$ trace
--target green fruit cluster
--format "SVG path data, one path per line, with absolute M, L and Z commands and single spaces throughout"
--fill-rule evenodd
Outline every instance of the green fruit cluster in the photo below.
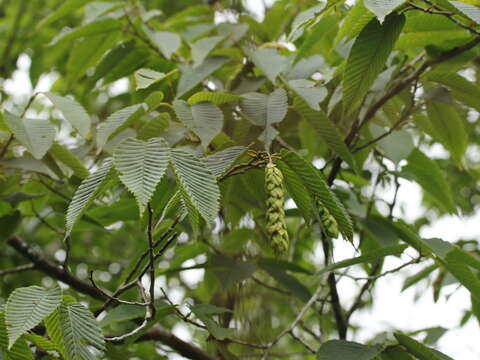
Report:
M 316 204 L 319 211 L 319 217 L 322 227 L 328 237 L 333 238 L 337 238 L 339 235 L 339 231 L 338 224 L 334 217 L 330 213 L 327 208 L 323 205 L 317 197 Z
M 265 183 L 267 198 L 266 203 L 267 207 L 266 222 L 266 229 L 271 241 L 271 245 L 276 253 L 284 253 L 288 250 L 289 244 L 288 232 L 286 227 L 284 205 L 284 198 L 285 194 L 283 186 L 283 176 L 280 170 L 270 161 L 265 168 Z

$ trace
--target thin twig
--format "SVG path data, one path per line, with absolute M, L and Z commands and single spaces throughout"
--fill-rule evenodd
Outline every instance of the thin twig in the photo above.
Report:
M 409 266 L 415 264 L 419 263 L 421 261 L 421 257 L 418 258 L 414 259 L 413 259 L 399 266 L 387 271 L 381 273 L 377 275 L 374 275 L 362 277 L 356 277 L 345 273 L 341 275 L 344 276 L 356 281 L 365 280 L 375 280 L 393 273 L 396 273 L 404 268 Z
M 90 275 L 89 278 L 92 285 L 94 287 L 101 292 L 104 296 L 108 298 L 112 301 L 119 304 L 132 305 L 143 306 L 147 306 L 151 303 L 149 302 L 145 302 L 127 301 L 120 299 L 109 294 L 104 290 L 98 286 L 94 280 L 93 275 L 94 271 L 90 271 Z
M 150 287 L 149 291 L 150 301 L 150 309 L 152 319 L 155 315 L 155 307 L 154 303 L 155 297 L 155 256 L 154 251 L 153 228 L 153 211 L 149 202 L 147 206 L 148 218 L 147 231 L 147 235 L 149 250 L 150 274 Z
M 316 302 L 324 288 L 324 284 L 320 284 L 315 291 L 311 297 L 297 315 L 293 322 L 276 336 L 274 340 L 269 343 L 267 348 L 266 348 L 264 353 L 262 359 L 267 359 L 269 351 L 281 338 L 292 331 L 302 319 L 311 306 Z
M 130 337 L 140 333 L 144 329 L 145 329 L 149 322 L 153 317 L 151 310 L 155 308 L 147 305 L 145 316 L 143 322 L 137 327 L 131 331 L 125 334 L 119 336 L 111 337 L 106 337 L 104 341 L 115 343 L 122 343 L 126 339 Z M 147 304 L 149 304 L 145 291 L 140 281 L 138 281 L 137 284 L 139 287 L 142 297 Z
M 2 277 L 6 275 L 14 274 L 32 270 L 36 269 L 34 264 L 27 264 L 25 265 L 21 265 L 14 268 L 4 270 L 0 270 L 0 277 Z
M 305 342 L 299 337 L 295 334 L 293 330 L 289 332 L 290 336 L 295 340 L 300 343 L 311 353 L 315 354 L 317 351 L 310 346 L 310 345 Z

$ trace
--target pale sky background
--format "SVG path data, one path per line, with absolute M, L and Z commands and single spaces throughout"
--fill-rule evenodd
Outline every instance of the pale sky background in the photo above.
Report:
M 380 333 L 394 329 L 405 331 L 413 331 L 433 327 L 442 327 L 450 329 L 438 342 L 438 349 L 456 360 L 471 360 L 480 359 L 480 348 L 477 343 L 480 338 L 480 328 L 477 321 L 472 317 L 463 328 L 459 328 L 459 322 L 465 310 L 471 308 L 469 292 L 452 284 L 442 289 L 442 294 L 452 294 L 447 301 L 443 295 L 438 302 L 434 303 L 431 289 L 424 293 L 413 287 L 401 292 L 404 279 L 425 267 L 425 265 L 415 265 L 402 270 L 401 274 L 387 276 L 378 280 L 374 292 L 375 299 L 373 307 L 356 313 L 352 318 L 352 324 L 362 326 L 362 330 L 348 339 L 359 342 L 367 341 Z M 463 239 L 480 238 L 480 212 L 472 217 L 445 216 L 437 220 L 430 226 L 422 228 L 420 236 L 428 238 L 437 237 L 451 242 Z M 19 58 L 18 69 L 3 85 L 6 92 L 13 96 L 16 104 L 23 104 L 35 91 L 48 91 L 56 78 L 55 74 L 41 77 L 37 88 L 33 90 L 27 73 L 31 62 L 28 56 L 24 55 Z M 401 186 L 398 196 L 398 203 L 395 216 L 404 216 L 408 220 L 414 220 L 426 211 L 421 205 L 421 191 L 418 185 L 401 179 Z M 343 305 L 349 305 L 359 289 L 351 279 L 343 278 L 339 283 L 339 292 Z M 334 256 L 337 261 L 355 256 L 355 251 L 347 242 L 337 241 Z M 182 273 L 182 277 L 189 285 L 194 285 L 203 279 L 203 270 L 190 270 Z M 172 331 L 185 341 L 192 341 L 188 325 L 180 323 Z M 261 19 L 263 15 L 263 0 L 247 0 L 247 4 Z M 401 258 L 387 258 L 385 269 L 391 269 L 409 260 L 408 255 Z M 127 80 L 123 79 L 115 83 L 111 88 L 112 95 L 127 91 Z M 181 289 L 173 287 L 170 291 L 172 299 L 177 303 L 186 303 Z M 387 201 L 391 200 L 393 194 L 391 190 L 384 190 L 382 196 Z M 434 157 L 443 155 L 441 150 L 431 152 L 430 156 Z M 366 276 L 358 269 L 350 275 Z M 165 286 L 165 279 L 160 278 L 157 286 Z M 184 266 L 194 265 L 195 260 L 189 260 Z M 181 356 L 171 356 L 171 360 L 183 359 Z M 264 1 L 270 5 L 273 0 Z M 220 15 L 217 20 L 222 21 Z M 323 257 L 319 254 L 316 258 Z

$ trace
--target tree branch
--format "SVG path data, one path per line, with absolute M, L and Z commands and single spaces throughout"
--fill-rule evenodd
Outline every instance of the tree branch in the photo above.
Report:
M 36 269 L 55 279 L 64 283 L 81 293 L 88 295 L 97 300 L 110 300 L 103 293 L 88 283 L 81 280 L 68 273 L 61 267 L 56 265 L 45 259 L 42 254 L 32 249 L 29 244 L 17 237 L 12 237 L 7 241 L 8 245 L 12 247 L 23 256 L 31 261 Z M 184 357 L 194 360 L 217 360 L 201 349 L 194 345 L 183 341 L 167 330 L 157 326 L 148 330 L 136 340 L 139 341 L 158 341 L 168 346 Z
M 361 122 L 354 124 L 345 139 L 346 146 L 350 146 L 363 126 L 365 126 L 388 101 L 415 81 L 427 70 L 432 66 L 446 61 L 471 49 L 480 44 L 480 36 L 477 36 L 472 40 L 462 45 L 445 52 L 436 58 L 426 60 L 412 73 L 401 80 L 393 87 L 389 90 L 376 102 L 369 108 Z M 337 157 L 328 178 L 328 184 L 332 185 L 341 168 L 342 161 L 343 160 Z

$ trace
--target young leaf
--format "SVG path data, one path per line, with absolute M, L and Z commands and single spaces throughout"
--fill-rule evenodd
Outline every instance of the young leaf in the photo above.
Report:
M 141 214 L 143 213 L 153 194 L 157 185 L 164 175 L 170 159 L 168 144 L 161 138 L 155 138 L 148 140 L 148 142 L 132 138 L 128 138 L 117 147 L 114 156 L 114 161 L 116 169 L 120 172 L 120 179 L 135 197 Z
M 403 27 L 405 20 L 404 15 L 391 14 L 386 19 L 384 23 L 380 24 L 377 19 L 373 19 L 361 32 L 355 41 L 349 55 L 346 63 L 343 81 L 343 91 L 344 95 L 343 102 L 347 115 L 352 114 L 358 107 L 371 86 L 377 77 L 383 70 L 386 62 Z
M 107 159 L 98 170 L 84 179 L 76 191 L 68 208 L 66 218 L 66 232 L 65 237 L 69 236 L 75 224 L 89 205 L 99 193 L 103 184 L 108 180 L 107 174 L 109 173 L 112 164 L 110 159 Z
M 204 162 L 192 154 L 180 149 L 172 149 L 171 156 L 173 167 L 178 180 L 179 185 L 187 197 L 191 205 L 198 211 L 208 224 L 213 223 L 218 214 L 219 208 L 220 191 L 217 184 L 214 176 L 208 169 Z
M 204 163 L 210 172 L 217 178 L 224 174 L 234 163 L 234 162 L 248 149 L 242 146 L 234 146 L 207 156 L 203 158 Z
M 55 128 L 51 122 L 47 120 L 20 118 L 6 111 L 5 114 L 5 122 L 9 129 L 15 136 L 18 141 L 27 148 L 30 153 L 39 161 L 47 152 L 50 148 L 54 140 L 56 133 Z
M 303 118 L 310 123 L 317 133 L 325 142 L 333 152 L 334 152 L 346 162 L 355 172 L 360 173 L 360 170 L 355 159 L 345 143 L 342 134 L 328 118 L 328 116 L 320 109 L 316 111 L 309 107 L 306 102 L 296 96 L 294 103 L 294 107 Z
M 65 303 L 60 306 L 59 317 L 66 355 L 68 360 L 93 360 L 96 358 L 89 347 L 92 347 L 100 351 L 105 351 L 105 344 L 103 336 L 95 318 L 91 312 L 79 303 L 73 303 L 65 304 Z
M 271 143 L 278 133 L 278 132 L 273 126 L 273 125 L 282 121 L 286 116 L 288 108 L 288 99 L 286 91 L 280 88 L 268 95 L 257 93 L 248 93 L 243 95 L 243 98 L 240 103 L 241 108 L 244 114 L 253 124 L 264 127 L 264 131 L 259 137 L 263 142 L 268 150 L 271 144 Z
M 227 93 L 215 92 L 199 92 L 192 95 L 188 100 L 188 102 L 191 106 L 200 102 L 210 102 L 219 105 L 229 102 L 237 101 L 241 99 L 241 96 Z
M 353 226 L 349 215 L 342 204 L 334 193 L 330 189 L 321 174 L 319 170 L 295 153 L 290 151 L 282 150 L 281 155 L 282 161 L 291 168 L 292 171 L 299 175 L 312 197 L 318 197 L 338 223 L 341 231 L 345 239 L 352 240 L 353 238 Z
M 353 342 L 341 340 L 331 340 L 322 344 L 317 354 L 317 360 L 371 360 L 376 358 L 383 350 L 383 345 L 365 345 Z
M 134 121 L 140 117 L 145 113 L 145 104 L 134 104 L 136 105 L 129 106 L 119 110 L 110 115 L 107 119 L 98 126 L 96 140 L 98 150 L 102 149 L 109 139 L 110 139 L 119 133 L 126 128 Z
M 193 132 L 199 137 L 204 148 L 206 149 L 216 135 L 220 133 L 223 127 L 223 113 L 216 105 L 207 102 L 203 102 L 190 106 L 184 100 L 176 100 L 173 104 L 176 114 L 180 121 L 183 123 Z
M 37 325 L 60 305 L 62 294 L 61 289 L 57 286 L 51 289 L 47 289 L 37 286 L 28 286 L 30 287 L 17 288 L 9 297 L 5 309 L 5 318 L 8 325 L 7 329 L 9 342 L 8 348 L 11 349 L 18 338 Z
M 61 111 L 65 119 L 77 130 L 80 135 L 84 137 L 88 136 L 90 131 L 91 121 L 89 116 L 84 108 L 80 104 L 75 101 L 65 97 L 63 97 L 53 93 L 47 92 L 45 95 L 53 104 L 57 109 Z

